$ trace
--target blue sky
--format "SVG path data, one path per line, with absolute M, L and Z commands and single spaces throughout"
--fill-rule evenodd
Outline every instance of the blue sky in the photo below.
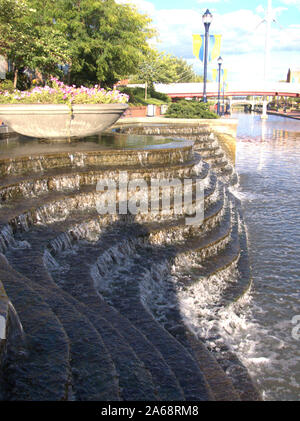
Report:
M 196 72 L 202 75 L 203 65 L 192 55 L 192 34 L 203 33 L 202 14 L 207 8 L 213 13 L 213 21 L 209 32 L 216 34 L 222 34 L 222 47 L 221 52 L 224 62 L 224 67 L 228 69 L 228 80 L 236 81 L 251 80 L 262 80 L 264 63 L 265 25 L 263 24 L 257 27 L 264 17 L 268 1 L 264 0 L 131 0 L 118 0 L 122 2 L 130 2 L 136 5 L 140 11 L 148 14 L 153 20 L 153 24 L 159 32 L 159 42 L 154 45 L 160 50 L 184 58 L 193 65 Z M 274 15 L 279 24 L 273 24 L 271 34 L 272 44 L 269 80 L 276 81 L 285 79 L 289 68 L 300 68 L 300 0 L 272 0 Z M 209 70 L 216 67 L 216 63 L 212 63 Z

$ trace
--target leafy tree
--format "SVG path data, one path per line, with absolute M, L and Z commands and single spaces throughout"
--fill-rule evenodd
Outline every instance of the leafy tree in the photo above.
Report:
M 13 64 L 14 74 L 14 85 L 16 88 L 19 71 L 24 68 L 37 69 L 45 74 L 58 73 L 58 64 L 67 62 L 69 60 L 68 51 L 68 45 L 63 34 L 55 26 L 54 22 L 41 12 L 40 2 L 29 0 L 0 0 L 0 53 L 6 56 L 9 61 Z
M 155 32 L 150 27 L 151 20 L 145 15 L 139 14 L 136 8 L 130 5 L 117 4 L 114 0 L 45 0 L 49 16 L 55 21 L 55 26 L 64 34 L 69 46 L 69 51 L 71 59 L 68 74 L 68 83 L 91 85 L 99 82 L 105 86 L 111 86 L 119 80 L 136 69 L 142 56 L 150 50 L 147 40 L 153 36 Z
M 194 72 L 193 67 L 193 66 L 188 64 L 187 61 L 182 58 L 175 57 L 171 56 L 170 61 L 173 65 L 175 69 L 176 73 L 176 80 L 172 81 L 172 82 L 176 83 L 180 82 L 184 83 L 185 82 L 189 83 L 192 82 L 203 82 L 203 76 L 198 75 Z
M 199 82 L 203 80 L 203 77 L 196 75 L 192 68 L 185 60 L 168 54 L 162 53 L 152 50 L 150 54 L 143 58 L 138 68 L 138 73 L 130 78 L 131 83 L 145 83 L 145 99 L 147 99 L 148 85 L 153 92 L 153 83 L 166 83 L 189 82 Z
M 154 50 L 152 50 L 149 54 L 142 59 L 138 68 L 138 72 L 136 76 L 137 81 L 145 83 L 145 100 L 147 100 L 148 90 L 148 86 L 153 87 L 153 83 L 168 83 L 173 80 L 176 76 L 174 67 L 169 65 L 168 56 L 161 54 Z
M 25 68 L 37 69 L 46 76 L 59 73 L 58 64 L 67 65 L 68 73 L 67 82 L 77 84 L 93 85 L 100 82 L 103 86 L 111 86 L 117 81 L 126 75 L 134 72 L 143 56 L 147 54 L 150 50 L 147 40 L 156 33 L 150 26 L 151 20 L 145 15 L 139 14 L 135 6 L 118 4 L 113 0 L 44 0 L 41 8 L 41 0 L 0 0 L 0 53 L 4 54 L 13 63 L 15 75 L 15 85 L 19 69 Z

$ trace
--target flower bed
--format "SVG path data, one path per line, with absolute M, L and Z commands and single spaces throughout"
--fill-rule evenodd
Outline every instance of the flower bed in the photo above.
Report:
M 5 104 L 11 103 L 14 104 L 20 103 L 25 104 L 66 104 L 70 106 L 74 104 L 111 104 L 115 103 L 120 104 L 124 104 L 128 102 L 129 96 L 116 90 L 107 91 L 96 84 L 93 88 L 70 86 L 66 85 L 55 78 L 51 78 L 51 86 L 46 85 L 45 87 L 36 87 L 28 91 L 22 91 L 16 90 L 12 92 L 6 91 L 0 93 L 0 103 Z
M 91 88 L 71 86 L 66 85 L 53 78 L 51 82 L 52 86 L 36 87 L 29 91 L 19 91 L 15 90 L 12 94 L 6 91 L 0 93 L 0 118 L 16 132 L 28 136 L 42 138 L 51 138 L 82 137 L 101 132 L 116 122 L 127 108 L 128 96 L 116 90 L 107 91 L 97 86 Z

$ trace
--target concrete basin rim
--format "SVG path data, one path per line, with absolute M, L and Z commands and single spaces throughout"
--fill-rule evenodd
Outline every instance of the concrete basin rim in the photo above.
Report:
M 124 111 L 128 108 L 128 104 L 76 104 L 72 105 L 72 109 L 66 104 L 0 104 L 0 115 L 6 115 L 4 114 L 15 115 L 26 114 L 30 115 L 41 114 L 49 115 L 56 114 L 70 114 L 71 110 L 73 114 L 84 114 L 105 113 L 106 111 L 110 114 L 114 112 L 116 113 L 120 113 L 120 111 Z

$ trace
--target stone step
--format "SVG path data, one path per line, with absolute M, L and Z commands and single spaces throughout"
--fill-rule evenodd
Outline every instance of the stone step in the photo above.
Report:
M 69 400 L 71 395 L 70 380 L 70 368 L 69 364 L 70 354 L 68 338 L 62 325 L 49 306 L 37 292 L 33 289 L 26 279 L 12 270 L 4 256 L 0 254 L 0 275 L 6 291 L 20 318 L 25 336 L 25 342 L 23 348 L 15 347 L 8 342 L 6 358 L 4 362 L 3 372 L 5 383 L 5 400 L 32 400 L 36 401 L 51 400 Z
M 135 166 L 168 165 L 188 161 L 192 158 L 193 153 L 192 148 L 192 142 L 184 141 L 180 142 L 170 142 L 157 148 L 153 147 L 140 149 L 100 149 L 96 146 L 96 150 L 68 151 L 61 149 L 55 152 L 50 152 L 32 153 L 28 155 L 22 156 L 22 152 L 18 154 L 18 148 L 11 155 L 10 152 L 2 154 L 0 161 L 0 176 L 19 174 L 23 174 L 27 172 L 46 170 L 55 168 L 78 167 L 92 167 L 109 168 L 117 166 L 120 167 Z
M 178 237 L 178 229 L 170 244 L 162 242 L 161 251 L 167 250 L 168 258 L 195 253 L 204 258 L 218 251 L 227 244 L 221 244 L 229 242 L 228 238 L 231 234 L 231 207 L 227 205 L 222 212 L 220 216 L 220 221 L 209 231 L 205 234 L 196 229 L 194 235 L 178 242 L 176 236 Z M 100 240 L 95 247 L 98 253 L 98 258 L 101 253 L 109 254 L 111 249 L 119 245 L 123 240 L 134 241 L 141 239 L 147 241 L 148 234 L 152 245 L 153 243 L 151 235 L 164 233 L 175 228 L 169 223 L 164 223 L 146 224 L 142 226 L 138 224 L 131 224 L 126 227 L 122 224 L 116 223 L 98 235 L 100 235 Z M 75 238 L 77 235 L 77 240 L 86 238 L 86 233 L 83 229 L 82 236 L 77 234 L 73 235 L 74 242 L 70 234 L 65 241 L 58 239 L 62 234 L 58 227 L 49 226 L 47 227 L 37 227 L 30 232 L 21 234 L 21 238 L 26 240 L 39 249 L 43 247 L 51 251 L 53 255 L 73 246 L 75 243 Z M 224 197 L 222 197 L 222 206 L 224 206 Z M 184 230 L 184 221 L 181 222 Z M 60 235 L 55 237 L 58 231 Z M 177 222 L 177 228 L 180 226 Z M 69 229 L 72 234 L 72 228 Z M 216 249 L 211 251 L 210 249 Z
M 64 236 L 64 231 L 68 236 L 67 243 L 74 241 L 81 238 L 85 238 L 89 226 L 98 233 L 102 232 L 101 217 L 94 211 L 87 213 L 81 212 L 75 212 L 71 213 L 67 221 L 51 223 L 45 227 L 32 227 L 33 231 L 37 230 L 42 232 L 43 239 L 48 241 L 48 248 L 53 251 L 63 240 L 59 240 L 59 236 Z M 177 235 L 186 231 L 185 217 L 168 221 L 152 222 L 135 223 L 133 218 L 128 218 L 124 216 L 123 220 L 114 222 L 114 226 L 118 226 L 123 227 L 123 223 L 129 224 L 134 228 L 130 232 L 132 238 L 140 238 L 149 236 L 153 236 L 175 230 Z M 222 211 L 224 204 L 224 193 L 222 188 L 220 192 L 220 198 L 205 210 L 204 226 L 208 225 L 211 219 L 217 215 Z M 216 185 L 215 183 L 205 191 L 206 199 L 214 193 Z M 198 233 L 201 227 L 194 226 L 194 231 Z M 105 230 L 110 230 L 110 227 L 104 226 Z M 80 232 L 80 227 L 82 227 L 82 235 Z M 36 239 L 40 242 L 40 236 Z M 60 247 L 66 247 L 62 243 Z M 20 238 L 24 238 L 21 234 Z
M 221 272 L 227 270 L 231 266 L 236 267 L 239 257 L 239 245 L 238 224 L 236 221 L 233 227 L 233 239 L 223 254 L 221 252 L 221 260 L 219 263 L 219 267 L 216 263 L 218 256 L 214 259 L 210 258 L 202 261 L 207 271 L 202 270 L 200 276 L 205 274 L 206 277 L 214 275 L 219 272 L 221 277 Z M 238 361 L 236 365 L 241 372 L 239 376 L 242 383 L 245 384 L 245 390 L 249 393 L 250 399 L 256 400 L 258 396 L 246 370 L 242 366 Z M 222 377 L 217 380 L 221 385 L 218 394 L 218 399 L 228 400 L 230 395 L 230 400 L 238 400 L 239 398 L 238 394 L 234 391 L 232 384 L 228 390 L 228 396 L 225 392 L 226 387 L 226 379 L 224 379 L 224 374 L 221 369 L 220 375 Z M 136 289 L 131 285 L 133 284 L 126 282 L 126 296 L 123 295 L 119 299 L 121 303 L 125 302 L 132 288 L 133 289 L 132 294 L 136 294 Z M 179 315 L 178 325 L 182 327 L 182 321 Z M 107 277 L 113 277 L 113 271 L 107 274 Z M 161 252 L 159 250 L 156 254 L 160 255 L 156 258 L 161 259 Z M 176 334 L 177 330 L 171 329 L 171 334 Z M 127 269 L 128 273 L 132 273 L 132 269 Z M 234 356 L 232 354 L 229 359 L 233 360 Z M 138 273 L 142 273 L 143 269 L 141 268 Z M 155 265 L 157 261 L 153 260 L 153 265 Z M 132 303 L 132 300 L 129 305 L 135 307 Z M 245 394 L 243 391 L 243 399 L 245 399 Z M 118 292 L 122 294 L 122 288 Z M 174 320 L 174 312 L 171 313 Z M 126 267 L 125 262 L 121 265 Z M 199 279 L 199 272 L 197 277 Z M 137 253 L 140 253 L 139 249 Z M 115 298 L 116 301 L 119 298 Z M 114 299 L 113 301 L 116 306 Z M 213 389 L 211 385 L 212 391 Z M 178 310 L 177 315 L 178 317 Z
M 207 148 L 198 148 L 196 149 L 199 154 L 201 155 L 202 159 L 205 157 L 216 157 L 214 158 L 224 157 L 225 155 L 224 151 L 219 147 L 214 147 L 209 149 Z
M 61 214 L 64 215 L 68 206 L 72 209 L 80 208 L 85 209 L 96 208 L 96 200 L 99 196 L 99 193 L 97 193 L 94 185 L 85 185 L 80 187 L 80 190 L 70 191 L 55 191 L 47 192 L 38 197 L 24 198 L 15 199 L 13 208 L 10 203 L 1 207 L 0 212 L 0 227 L 8 223 L 15 224 L 17 226 L 21 223 L 18 219 L 23 214 L 23 220 L 26 216 L 34 222 L 38 222 L 43 217 L 43 213 L 49 212 L 50 216 L 58 218 Z M 205 179 L 208 175 L 209 167 L 204 164 L 199 175 L 192 177 L 200 180 Z M 55 203 L 57 205 L 57 209 L 52 209 Z
M 184 282 L 188 285 L 194 284 L 195 282 L 202 281 L 223 271 L 227 269 L 231 266 L 236 266 L 239 260 L 240 256 L 240 249 L 238 229 L 238 224 L 234 223 L 232 228 L 231 235 L 231 239 L 227 245 L 216 255 L 211 256 L 204 260 L 201 260 L 201 267 L 198 266 L 192 270 L 192 275 L 190 280 Z
M 145 308 L 137 297 L 129 297 L 126 293 L 126 296 L 113 297 L 113 301 L 116 308 L 123 314 L 136 326 L 141 330 L 148 339 L 161 353 L 169 366 L 175 374 L 182 389 L 186 400 L 189 401 L 213 400 L 212 394 L 205 379 L 196 362 L 184 347 L 171 335 L 163 328 L 160 325 Z
M 224 224 L 221 225 L 221 230 L 219 227 L 220 234 L 219 232 L 219 236 L 223 235 L 227 232 L 225 230 L 230 231 L 230 212 L 228 207 L 224 220 Z M 86 291 L 87 289 L 86 282 L 84 288 L 81 287 L 82 281 L 83 283 L 87 276 L 85 272 L 81 277 L 80 287 L 76 286 L 76 284 L 74 284 L 73 289 L 73 291 L 77 289 L 81 292 L 77 293 L 77 298 L 80 299 L 81 295 L 86 296 Z M 70 282 L 72 283 L 64 283 L 64 287 L 69 292 L 72 287 L 73 281 Z M 215 242 L 217 237 L 216 234 L 218 233 L 216 232 L 211 236 L 210 240 Z M 88 257 L 93 254 L 92 253 L 88 253 L 84 255 L 84 260 L 88 259 Z M 103 251 L 109 251 L 107 248 L 107 244 L 104 239 L 105 246 L 104 244 Z M 205 241 L 204 242 L 202 238 L 202 243 L 198 247 L 200 247 L 204 248 Z M 74 268 L 74 273 L 73 277 L 75 278 L 76 277 L 77 269 Z M 191 245 L 188 247 L 197 249 L 197 246 L 196 244 L 192 246 Z M 78 255 L 77 255 L 74 261 L 74 265 L 76 264 L 78 259 Z M 82 261 L 79 266 L 80 266 L 80 273 L 81 271 L 82 266 L 84 266 L 83 262 Z M 207 237 L 206 239 L 204 240 L 208 241 Z M 91 261 L 92 263 L 93 259 L 93 257 Z
M 16 248 L 18 242 L 22 241 L 30 236 L 30 232 L 33 231 L 33 236 L 29 241 L 36 241 L 38 246 L 44 244 L 50 251 L 55 252 L 55 248 L 64 248 L 69 246 L 75 240 L 92 235 L 95 239 L 103 229 L 107 230 L 109 221 L 115 227 L 117 222 L 113 218 L 100 216 L 94 211 L 85 212 L 74 210 L 69 215 L 67 220 L 49 223 L 47 226 L 41 225 L 31 226 L 29 232 L 24 231 L 16 235 L 16 240 L 14 234 L 10 231 L 6 236 L 3 246 L 5 251 L 10 243 Z M 134 218 L 123 215 L 120 226 L 124 227 L 124 223 L 129 224 L 135 229 L 131 233 L 133 237 L 145 238 L 149 236 L 151 242 L 157 243 L 157 237 L 166 237 L 170 231 L 175 236 L 197 235 L 205 230 L 211 230 L 218 225 L 222 215 L 224 204 L 224 195 L 223 188 L 221 188 L 218 200 L 205 210 L 204 221 L 201 226 L 186 226 L 185 218 L 174 219 L 170 221 L 166 220 L 158 222 L 148 222 L 142 221 L 138 223 L 134 223 Z M 204 192 L 210 195 L 214 192 L 215 184 L 213 186 Z
M 181 323 L 181 328 L 177 329 L 175 336 L 178 341 L 182 343 L 195 359 L 204 375 L 206 380 L 209 385 L 214 397 L 216 401 L 240 401 L 240 396 L 229 378 L 225 373 L 211 352 L 209 352 L 203 343 L 199 340 Z M 172 334 L 174 334 L 173 330 Z
M 84 167 L 85 168 L 63 169 L 58 169 L 18 176 L 3 177 L 0 189 L 0 200 L 4 203 L 12 199 L 16 199 L 19 197 L 34 197 L 53 191 L 78 190 L 82 187 L 91 185 L 95 186 L 99 180 L 104 179 L 119 180 L 119 169 L 115 167 L 108 170 L 102 168 L 97 170 Z M 194 168 L 201 166 L 201 177 L 205 178 L 207 174 L 208 168 L 207 164 L 203 163 L 199 154 L 194 154 L 194 158 L 190 161 L 175 165 L 146 167 L 140 166 L 135 168 L 131 167 L 123 167 L 122 172 L 127 171 L 128 175 L 128 180 L 135 179 L 139 179 L 150 180 L 153 176 L 154 171 L 156 177 L 167 179 L 172 178 L 179 178 L 190 177 Z
M 199 144 L 205 144 L 210 145 L 217 141 L 217 139 L 215 137 L 205 136 L 194 133 L 195 134 L 187 135 L 186 135 L 185 139 L 194 142 L 194 146 L 196 146 Z
M 175 254 L 177 258 L 183 255 L 190 255 L 191 253 L 195 254 L 204 261 L 208 257 L 213 256 L 211 255 L 215 254 L 219 255 L 220 252 L 226 245 L 229 242 L 231 234 L 231 225 L 232 221 L 231 214 L 231 207 L 229 204 L 225 209 L 219 224 L 210 231 L 209 231 L 204 234 L 197 235 L 189 238 L 184 242 L 179 242 L 177 245 L 174 241 L 172 245 L 176 250 Z
M 216 160 L 218 161 L 212 162 L 210 164 L 213 170 L 217 170 L 220 171 L 218 170 L 224 171 L 224 169 L 226 170 L 227 165 L 228 167 L 228 161 L 226 160 L 221 160 L 223 161 Z
M 99 331 L 103 339 L 111 345 L 113 338 L 112 333 L 105 327 L 105 323 L 101 322 L 101 317 L 106 318 L 109 322 L 114 321 L 113 325 L 118 328 L 120 332 L 127 332 L 124 338 L 137 353 L 138 357 L 143 361 L 146 367 L 155 379 L 155 385 L 158 391 L 158 395 L 161 400 L 179 400 L 183 398 L 182 392 L 174 375 L 169 368 L 158 351 L 147 341 L 145 337 L 124 318 L 120 315 L 118 315 L 102 300 L 97 295 L 93 286 L 86 263 L 92 258 L 91 263 L 94 263 L 92 251 L 93 247 L 91 245 L 91 252 L 85 253 L 81 250 L 75 257 L 74 261 L 71 266 L 71 273 L 66 275 L 68 280 L 70 277 L 70 282 L 66 280 L 61 286 L 70 294 L 87 306 L 82 306 L 76 305 L 79 311 L 86 315 L 89 319 Z M 49 235 L 45 227 L 40 227 L 27 233 L 22 233 L 22 238 L 30 242 L 33 247 L 39 249 L 49 241 Z M 130 235 L 124 231 L 124 227 L 120 226 L 121 235 Z M 103 252 L 107 249 L 108 242 L 104 240 Z M 115 242 L 119 240 L 115 232 Z M 149 393 L 146 400 L 152 398 Z M 41 274 L 41 268 L 37 272 Z M 134 238 L 137 233 L 133 232 Z M 80 277 L 80 282 L 77 281 Z M 53 234 L 51 230 L 50 235 Z M 121 330 L 119 325 L 121 323 Z
M 197 127 L 197 126 L 192 127 L 184 125 L 180 126 L 177 124 L 172 126 L 170 122 L 166 125 L 148 126 L 143 125 L 141 126 L 138 125 L 118 127 L 116 124 L 115 129 L 116 133 L 129 134 L 143 135 L 158 136 L 163 136 L 175 140 L 180 139 L 178 140 L 184 139 L 191 135 L 203 136 L 204 137 L 208 137 L 212 134 L 209 129 Z
M 220 220 L 225 201 L 224 192 L 224 188 L 221 183 L 219 188 L 218 186 L 218 195 L 216 201 L 213 196 L 216 191 L 212 187 L 211 194 L 205 199 L 204 219 L 201 225 L 197 224 L 190 225 L 190 232 L 203 232 L 212 229 Z M 175 219 L 167 219 L 159 218 L 160 215 L 156 217 L 156 221 L 145 217 L 140 221 L 136 218 L 137 222 L 141 222 L 149 232 L 154 234 L 160 231 L 175 230 L 173 231 L 179 230 L 179 232 L 185 229 L 188 231 L 189 229 L 186 223 L 186 217 L 179 217 Z
M 194 150 L 202 156 L 206 153 L 210 154 L 211 153 L 216 153 L 216 152 L 221 150 L 219 146 L 218 145 L 214 146 L 213 146 L 206 144 L 196 144 L 195 142 L 194 146 Z
M 38 223 L 49 224 L 54 220 L 64 220 L 68 217 L 72 220 L 74 213 L 82 214 L 86 211 L 86 216 L 89 221 L 91 215 L 96 215 L 95 206 L 96 194 L 93 192 L 89 192 L 87 188 L 76 195 L 73 192 L 69 194 L 64 193 L 64 197 L 60 195 L 59 199 L 55 194 L 56 201 L 50 201 L 50 198 L 48 197 L 49 202 L 38 208 L 33 207 L 40 204 L 39 199 L 20 201 L 18 209 L 7 208 L 0 211 L 0 216 L 2 213 L 2 228 L 0 232 L 0 250 L 4 251 L 9 244 L 10 240 L 4 231 L 13 229 L 15 231 L 19 230 L 26 231 L 33 225 Z M 212 184 L 204 190 L 205 200 L 205 220 L 210 217 L 211 210 L 214 206 L 215 192 L 216 185 L 214 176 L 212 174 Z M 151 212 L 147 214 L 139 214 L 134 218 L 140 223 L 145 223 L 149 220 L 163 216 L 164 220 L 170 219 L 173 213 L 172 208 L 169 215 L 158 214 L 153 216 Z M 99 225 L 104 226 L 118 219 L 118 215 L 102 215 L 98 217 Z M 180 224 L 185 218 L 180 218 L 173 219 L 173 224 L 176 220 Z M 28 210 L 29 205 L 33 208 Z M 121 219 L 126 219 L 124 215 Z
M 218 172 L 221 168 L 221 170 L 228 165 L 228 162 L 224 156 L 219 157 L 217 156 L 210 156 L 208 157 L 203 157 L 203 160 L 208 163 L 211 166 L 212 170 L 217 170 Z
M 165 360 L 176 376 L 184 393 L 186 400 L 211 400 L 212 396 L 208 386 L 196 362 L 184 347 L 158 323 L 142 303 L 140 295 L 140 285 L 143 281 L 146 270 L 166 260 L 166 254 L 155 248 L 152 255 L 151 250 L 139 246 L 131 252 L 131 261 L 123 262 L 119 259 L 115 264 L 111 266 L 104 272 L 104 277 L 97 278 L 97 288 L 99 287 L 102 295 L 104 288 L 107 292 L 104 296 L 105 299 L 132 322 L 137 328 L 141 330 L 148 339 L 162 354 Z M 106 286 L 106 280 L 110 280 L 111 285 L 109 291 Z M 126 252 L 124 259 L 128 259 L 128 252 Z
M 36 272 L 37 264 L 31 271 L 32 275 L 30 279 L 20 272 L 13 272 L 28 283 L 34 291 L 37 291 L 49 306 L 59 319 L 65 330 L 68 336 L 70 352 L 70 364 L 72 376 L 72 389 L 75 400 L 120 400 L 119 384 L 115 366 L 99 334 L 93 327 L 89 321 L 70 304 L 60 289 L 44 280 L 44 282 L 34 282 L 31 278 L 39 278 L 39 281 L 43 275 Z M 38 265 L 38 255 L 35 258 Z M 85 358 L 81 358 L 84 354 Z
M 82 230 L 86 231 L 92 227 L 95 232 L 99 232 L 112 223 L 115 224 L 118 219 L 121 223 L 132 224 L 135 220 L 145 228 L 143 235 L 154 233 L 161 231 L 175 230 L 186 231 L 186 221 L 184 217 L 181 217 L 169 220 L 163 219 L 158 222 L 151 222 L 152 217 L 148 223 L 146 218 L 137 216 L 127 215 L 117 216 L 119 215 L 99 215 L 95 209 L 86 209 L 82 210 L 70 206 L 70 210 L 68 210 L 68 214 L 61 220 L 52 221 L 51 216 L 55 209 L 52 209 L 50 215 L 45 212 L 37 212 L 35 220 L 31 217 L 23 214 L 10 222 L 16 231 L 19 227 L 22 233 L 40 226 L 43 233 L 43 239 L 55 239 L 58 234 L 69 233 L 69 237 L 77 238 L 81 235 L 79 231 Z M 216 176 L 212 173 L 210 186 L 204 190 L 205 198 L 205 206 L 204 221 L 201 227 L 194 226 L 190 229 L 206 229 L 210 228 L 214 225 L 213 220 L 218 217 L 223 207 L 224 199 L 223 187 L 218 187 L 219 192 L 219 196 L 216 196 Z M 11 245 L 16 248 L 17 246 L 11 225 L 3 225 L 0 235 L 0 250 L 4 251 Z M 43 225 L 34 225 L 42 221 Z M 16 237 L 23 239 L 22 235 Z M 158 214 L 154 217 L 158 220 Z M 44 224 L 48 227 L 47 229 Z
M 229 164 L 228 164 L 224 167 L 219 169 L 218 172 L 221 175 L 233 175 L 234 171 L 233 167 Z
M 34 222 L 39 222 L 39 216 L 37 215 L 39 208 L 41 212 L 46 208 L 51 208 L 54 203 L 58 203 L 58 207 L 57 211 L 61 210 L 64 203 L 68 201 L 74 200 L 74 207 L 75 209 L 75 204 L 80 205 L 84 208 L 83 200 L 90 194 L 96 191 L 94 186 L 83 186 L 80 191 L 74 192 L 50 192 L 39 197 L 25 198 L 21 198 L 14 200 L 13 205 L 9 204 L 6 206 L 2 206 L 0 210 L 0 223 L 2 226 L 8 223 L 12 224 L 16 229 L 22 222 L 17 220 L 22 215 L 27 216 Z M 13 223 L 15 219 L 15 227 Z
M 140 360 L 144 363 L 147 370 L 151 373 L 153 382 L 157 392 L 157 400 L 183 400 L 184 396 L 182 391 L 174 374 L 166 363 L 161 354 L 146 338 L 140 330 L 132 325 L 129 320 L 112 307 L 106 303 L 100 295 L 96 293 L 93 280 L 90 275 L 90 266 L 96 261 L 97 246 L 82 244 L 79 252 L 75 255 L 71 255 L 64 258 L 70 265 L 70 271 L 61 276 L 57 275 L 62 288 L 68 292 L 79 301 L 85 305 L 84 308 L 80 307 L 80 311 L 87 315 L 97 329 L 102 333 L 102 325 L 99 321 L 100 316 L 106 319 L 115 327 L 134 350 Z M 109 342 L 110 337 L 106 338 Z M 62 276 L 64 281 L 61 282 Z M 53 275 L 55 280 L 55 273 Z
M 75 189 L 85 185 L 96 185 L 98 180 L 104 178 L 116 178 L 118 175 L 118 169 L 115 167 L 108 169 L 102 168 L 98 169 L 92 168 L 64 168 L 32 173 L 24 175 L 3 177 L 1 178 L 0 197 L 1 202 L 25 196 L 33 196 L 38 194 L 42 194 L 48 191 L 68 189 Z M 193 167 L 199 163 L 200 157 L 196 155 L 193 160 L 184 163 L 173 165 L 169 165 L 166 170 L 166 165 L 155 166 L 148 168 L 140 166 L 138 167 L 125 167 L 121 169 L 128 172 L 129 179 L 140 178 L 150 178 L 153 171 L 160 173 L 166 178 L 166 171 L 174 176 L 181 172 L 188 173 Z
M 106 385 L 114 379 L 114 372 L 107 373 L 108 377 L 98 385 L 100 376 L 105 364 L 102 358 L 102 352 L 100 345 L 108 351 L 115 366 L 119 381 L 121 400 L 153 400 L 157 398 L 150 374 L 131 348 L 115 328 L 110 325 L 104 318 L 98 316 L 98 332 L 87 317 L 83 315 L 86 310 L 68 293 L 63 291 L 55 285 L 44 265 L 42 253 L 34 248 L 27 253 L 21 252 L 19 256 L 15 256 L 14 262 L 22 273 L 28 276 L 47 292 L 50 297 L 45 297 L 63 324 L 70 339 L 72 362 L 72 370 L 76 372 L 74 388 L 77 400 L 112 400 L 114 396 Z M 29 258 L 35 257 L 33 267 L 20 263 Z M 100 389 L 105 393 L 105 399 L 101 398 Z M 86 359 L 82 360 L 82 355 L 86 355 Z M 38 243 L 35 248 L 40 248 Z M 80 273 L 80 267 L 77 272 Z

